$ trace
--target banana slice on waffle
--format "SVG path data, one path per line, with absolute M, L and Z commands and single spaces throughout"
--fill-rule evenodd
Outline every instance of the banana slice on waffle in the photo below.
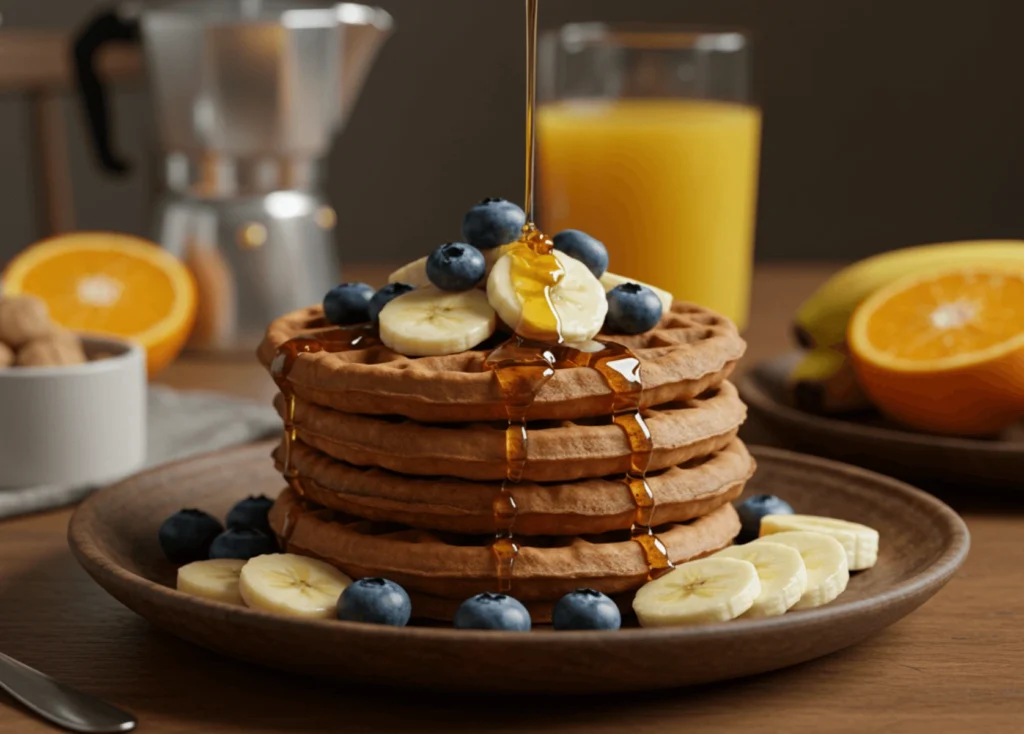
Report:
M 566 342 L 585 342 L 596 336 L 602 328 L 607 311 L 607 301 L 604 288 L 583 263 L 560 252 L 553 252 L 550 260 L 558 270 L 547 273 L 534 273 L 537 277 L 524 278 L 515 271 L 530 270 L 514 262 L 519 253 L 517 249 L 508 252 L 496 261 L 487 280 L 487 299 L 502 321 L 523 337 L 543 341 L 557 341 L 559 337 Z M 552 310 L 557 318 L 558 332 L 553 334 L 550 316 Z M 536 302 L 546 298 L 547 304 Z M 542 280 L 550 275 L 548 282 Z
M 379 314 L 379 329 L 381 341 L 394 351 L 407 356 L 434 356 L 459 353 L 474 348 L 495 332 L 496 318 L 485 293 L 477 289 L 461 292 L 446 292 L 433 287 L 424 287 L 404 294 L 389 302 Z
M 671 310 L 674 298 L 673 294 L 669 292 L 638 280 L 607 272 L 600 277 L 600 282 L 606 292 L 610 291 L 620 285 L 628 283 L 634 283 L 650 288 L 657 296 L 661 302 L 663 315 L 669 313 Z
M 418 288 L 428 287 L 432 285 L 427 275 L 426 268 L 428 257 L 425 256 L 403 266 L 389 275 L 388 280 L 388 284 L 397 283 L 405 283 Z

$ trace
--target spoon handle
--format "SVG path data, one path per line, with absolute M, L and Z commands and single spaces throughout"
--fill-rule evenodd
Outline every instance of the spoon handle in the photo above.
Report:
M 0 652 L 0 687 L 27 707 L 45 719 L 68 730 L 88 734 L 104 734 L 130 731 L 136 727 L 136 719 L 131 715 L 99 699 L 71 688 Z

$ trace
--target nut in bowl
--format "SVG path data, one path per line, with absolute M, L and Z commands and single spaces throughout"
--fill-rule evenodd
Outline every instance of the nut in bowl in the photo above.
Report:
M 108 337 L 81 336 L 55 328 L 49 321 L 44 307 L 36 299 L 8 297 L 0 300 L 0 395 L 0 488 L 64 484 L 80 486 L 98 485 L 124 477 L 142 466 L 145 456 L 146 426 L 146 354 L 140 346 Z

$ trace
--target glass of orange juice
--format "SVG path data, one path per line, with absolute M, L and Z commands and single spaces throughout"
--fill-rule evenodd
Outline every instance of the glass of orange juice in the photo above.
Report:
M 546 35 L 541 46 L 539 90 L 542 102 L 537 115 L 540 226 L 551 235 L 565 229 L 580 229 L 606 243 L 613 272 L 669 290 L 679 299 L 699 303 L 725 314 L 743 328 L 748 317 L 759 162 L 761 114 L 749 95 L 749 39 L 739 31 L 710 32 L 658 27 L 612 27 L 601 24 L 573 24 Z

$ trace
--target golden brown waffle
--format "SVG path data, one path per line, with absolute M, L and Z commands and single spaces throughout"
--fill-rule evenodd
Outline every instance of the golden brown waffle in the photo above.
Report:
M 292 462 L 306 497 L 318 505 L 377 522 L 390 522 L 453 533 L 482 534 L 494 532 L 493 500 L 502 483 L 481 483 L 449 478 L 429 478 L 400 475 L 377 468 L 362 468 L 338 461 L 297 441 L 292 448 Z M 635 499 L 620 476 L 553 484 L 521 483 L 511 488 L 517 507 L 514 528 L 517 538 L 526 535 L 581 535 L 628 529 L 636 517 Z M 738 497 L 756 465 L 738 438 L 720 451 L 677 467 L 649 474 L 647 480 L 657 504 L 654 520 L 658 524 L 684 522 L 705 514 Z M 278 468 L 282 470 L 285 452 L 282 445 L 275 453 Z
M 423 476 L 449 476 L 478 481 L 499 481 L 507 476 L 506 441 L 507 422 L 424 424 L 402 418 L 365 416 L 342 413 L 297 400 L 294 420 L 300 441 L 339 460 L 359 466 L 376 466 L 405 474 Z M 566 481 L 625 473 L 629 468 L 631 453 L 625 432 L 607 416 L 573 421 L 529 421 L 528 461 L 522 478 L 539 482 Z M 655 447 L 649 467 L 651 472 L 678 465 L 722 449 L 733 440 L 747 413 L 732 383 L 725 382 L 700 397 L 643 410 Z M 275 403 L 280 413 L 285 407 L 280 395 Z
M 382 576 L 399 583 L 411 594 L 415 616 L 448 619 L 461 601 L 480 592 L 496 590 L 494 557 L 489 545 L 494 536 L 451 535 L 396 525 L 375 523 L 328 510 L 305 509 L 295 491 L 287 489 L 281 494 L 270 513 L 271 525 L 287 551 L 321 558 L 353 577 Z M 530 608 L 536 622 L 549 618 L 552 603 L 576 588 L 589 587 L 613 596 L 635 590 L 647 580 L 648 569 L 642 549 L 626 532 L 589 536 L 560 537 L 538 536 L 520 538 L 520 550 L 513 569 L 512 594 Z M 706 555 L 730 544 L 739 530 L 739 518 L 728 502 L 712 512 L 689 523 L 667 525 L 656 529 L 675 564 Z
M 400 415 L 423 422 L 500 420 L 507 417 L 498 385 L 483 363 L 490 350 L 508 336 L 499 334 L 487 345 L 459 354 L 440 357 L 407 358 L 381 345 L 337 353 L 320 352 L 299 355 L 287 378 L 295 394 L 304 401 L 351 413 L 374 415 Z M 727 378 L 746 348 L 734 325 L 723 317 L 696 305 L 676 302 L 657 328 L 636 336 L 612 335 L 606 337 L 631 349 L 640 358 L 644 385 L 643 406 L 653 406 L 696 397 Z M 608 414 L 612 394 L 601 375 L 586 366 L 560 369 L 538 393 L 528 415 L 530 419 L 567 420 Z M 268 369 L 282 343 L 309 329 L 325 327 L 321 307 L 312 307 L 283 316 L 272 323 L 257 353 L 260 360 Z

